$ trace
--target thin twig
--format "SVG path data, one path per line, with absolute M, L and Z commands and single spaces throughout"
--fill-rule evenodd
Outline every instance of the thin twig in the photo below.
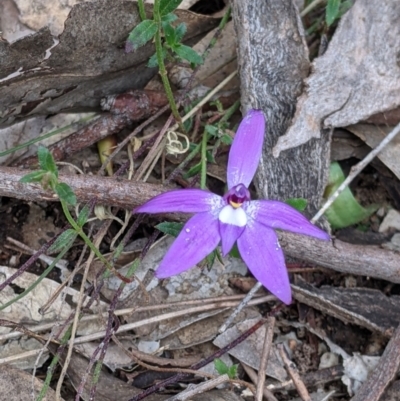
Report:
M 82 280 L 82 283 L 77 304 L 74 318 L 72 326 L 71 333 L 68 350 L 65 359 L 62 370 L 58 379 L 56 390 L 56 401 L 61 400 L 61 388 L 72 356 L 73 348 L 73 344 L 76 334 L 80 318 L 81 311 L 84 300 L 84 295 L 85 287 L 90 267 L 93 261 L 95 254 L 92 252 L 90 252 L 85 268 Z M 98 248 L 103 238 L 107 231 L 98 231 L 94 244 L 98 250 Z
M 275 322 L 275 317 L 268 317 L 266 325 L 266 331 L 264 340 L 263 349 L 260 361 L 260 364 L 258 372 L 258 377 L 256 391 L 255 401 L 262 401 L 264 391 L 264 387 L 266 375 L 266 369 L 270 352 L 272 346 L 274 330 Z
M 376 367 L 359 389 L 358 391 L 351 401 L 376 401 L 380 400 L 382 395 L 386 388 L 396 376 L 400 366 L 400 324 L 395 331 Z
M 297 368 L 293 362 L 289 358 L 283 345 L 279 343 L 278 347 L 280 355 L 289 374 L 300 396 L 303 401 L 312 401 L 307 389 L 298 372 Z
M 372 150 L 366 157 L 354 166 L 352 167 L 349 175 L 337 189 L 329 198 L 323 206 L 318 212 L 311 220 L 312 223 L 315 223 L 326 211 L 329 208 L 342 192 L 354 179 L 380 152 L 391 142 L 400 131 L 400 122 L 380 143 L 377 147 Z
M 241 363 L 246 373 L 254 384 L 257 384 L 258 379 L 257 374 L 254 369 L 247 365 L 242 362 Z M 269 389 L 264 386 L 263 390 L 263 394 L 265 398 L 269 401 L 278 401 L 277 399 Z
M 262 286 L 261 282 L 257 282 L 244 298 L 241 302 L 235 309 L 226 321 L 220 328 L 218 331 L 221 334 L 229 328 L 231 324 L 232 324 L 236 317 L 241 311 L 251 300 L 255 294 Z
M 167 399 L 166 401 L 183 401 L 190 400 L 194 396 L 205 392 L 211 390 L 219 385 L 229 381 L 229 378 L 227 374 L 222 375 L 215 378 L 199 384 L 195 386 L 190 386 L 185 390 L 178 394 L 172 397 Z
M 305 8 L 300 12 L 300 16 L 303 17 L 309 13 L 311 11 L 318 5 L 325 0 L 315 0 L 312 2 Z
M 121 309 L 115 311 L 115 316 L 131 315 L 129 314 L 136 313 L 164 310 L 170 308 L 175 310 L 181 307 L 185 307 L 199 305 L 207 305 L 208 303 L 236 301 L 237 302 L 245 297 L 241 294 L 229 296 L 216 297 L 182 301 L 178 302 L 168 303 Z M 29 330 L 36 333 L 46 331 L 55 326 L 56 322 L 51 322 L 45 324 L 29 327 Z M 19 338 L 23 335 L 23 332 L 19 332 L 16 328 L 14 331 L 0 335 L 0 342 L 7 340 Z M 100 319 L 102 317 L 107 318 L 107 313 L 105 312 L 101 314 L 88 315 L 83 316 L 80 322 L 86 322 Z M 269 302 L 275 299 L 275 297 L 271 295 L 255 298 L 261 303 Z M 67 288 L 65 290 L 67 294 L 74 295 L 76 291 Z M 185 313 L 189 313 L 192 311 L 188 308 Z

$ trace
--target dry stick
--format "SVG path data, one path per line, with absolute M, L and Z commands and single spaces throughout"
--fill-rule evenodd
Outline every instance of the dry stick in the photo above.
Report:
M 185 390 L 178 394 L 172 397 L 167 399 L 166 401 L 183 401 L 190 400 L 194 396 L 201 393 L 211 390 L 219 385 L 229 381 L 229 378 L 227 374 L 222 375 L 218 377 L 199 384 L 195 386 L 190 386 Z
M 307 389 L 302 380 L 298 372 L 297 368 L 294 364 L 288 357 L 285 349 L 283 345 L 279 343 L 278 347 L 280 355 L 289 374 L 300 396 L 303 401 L 312 401 Z
M 244 333 L 237 338 L 233 341 L 210 356 L 204 359 L 198 363 L 192 366 L 190 369 L 197 370 L 205 366 L 211 362 L 215 359 L 228 352 L 246 339 L 252 334 L 256 332 L 259 328 L 265 324 L 265 320 L 261 319 L 254 325 Z M 170 384 L 174 383 L 186 375 L 182 374 L 177 374 L 177 375 L 162 381 L 151 387 L 139 394 L 130 399 L 129 401 L 139 401 L 145 398 L 149 395 L 154 393 L 160 389 Z
M 206 305 L 209 303 L 231 301 L 240 301 L 243 297 L 242 294 L 228 296 L 216 297 L 189 300 L 177 302 L 152 305 L 137 307 L 121 309 L 115 311 L 116 316 L 130 315 L 134 313 L 139 313 L 143 312 L 156 311 L 168 309 L 177 309 L 180 307 L 187 307 L 191 305 Z M 49 330 L 57 324 L 56 322 L 51 322 L 40 325 L 36 325 L 28 328 L 33 333 L 43 332 Z M 15 327 L 14 331 L 0 335 L 0 342 L 7 340 L 19 338 L 23 335 L 23 331 L 19 332 Z M 105 312 L 103 313 L 83 316 L 80 322 L 84 322 L 97 320 L 103 317 L 106 318 L 108 314 Z M 276 298 L 271 295 L 256 298 L 260 303 L 272 301 Z M 66 289 L 66 293 L 74 294 L 75 290 Z M 188 309 L 186 313 L 191 313 Z
M 314 223 L 321 217 L 337 198 L 341 193 L 353 180 L 384 148 L 391 142 L 400 131 L 400 122 L 381 142 L 378 146 L 371 151 L 366 157 L 357 164 L 351 168 L 350 174 L 348 176 L 344 181 L 330 197 L 316 215 L 312 218 L 311 222 Z
M 243 369 L 245 370 L 246 374 L 250 377 L 251 381 L 255 384 L 257 383 L 258 378 L 257 374 L 254 369 L 242 362 Z M 271 391 L 264 386 L 263 390 L 263 394 L 265 398 L 269 401 L 278 401 Z
M 135 179 L 138 180 L 142 177 L 147 166 L 151 163 L 150 169 L 149 170 L 153 168 L 159 157 L 161 156 L 165 143 L 160 141 L 164 138 L 164 134 L 167 130 L 170 131 L 175 131 L 180 127 L 177 123 L 168 129 L 168 120 L 161 131 L 159 137 L 153 147 L 152 151 L 146 158 L 138 170 L 135 176 Z M 237 73 L 237 71 L 234 71 L 219 84 L 213 89 L 182 118 L 182 123 L 183 123 L 194 115 L 205 104 L 228 83 L 232 80 Z
M 169 109 L 169 104 L 162 108 L 156 113 L 151 117 L 141 124 L 125 138 L 118 145 L 115 149 L 110 155 L 104 162 L 98 172 L 98 176 L 99 175 L 103 174 L 107 166 L 115 157 L 128 142 L 145 128 Z
M 395 377 L 400 367 L 400 325 L 399 325 L 393 335 L 380 359 L 378 364 L 372 373 L 368 378 L 361 386 L 356 394 L 351 401 L 378 401 L 386 388 Z
M 226 308 L 234 308 L 239 302 L 229 301 L 219 302 L 217 297 L 212 303 L 204 305 L 204 300 L 196 301 L 196 304 L 201 304 L 201 306 L 194 307 L 170 313 L 166 313 L 120 326 L 117 332 L 117 334 L 129 331 L 138 327 L 142 327 L 154 323 L 190 314 L 219 309 L 222 311 Z M 165 305 L 153 305 L 145 307 L 125 309 L 116 311 L 115 315 L 119 316 L 134 312 L 137 312 L 153 310 L 159 310 L 165 308 Z M 73 344 L 80 344 L 104 338 L 106 331 L 99 331 L 91 334 L 76 338 Z M 28 356 L 37 355 L 41 350 L 33 350 L 11 357 L 5 358 L 0 358 L 0 365 L 14 361 L 25 359 Z M 256 305 L 271 301 L 273 296 L 265 296 L 252 300 L 248 305 Z M 19 337 L 21 333 L 9 333 L 1 337 L 6 339 Z M 82 317 L 81 321 L 85 321 L 98 319 L 99 315 L 95 315 Z M 44 331 L 54 326 L 54 322 L 50 324 L 42 325 L 39 330 Z M 35 326 L 31 331 L 39 331 Z M 107 312 L 100 315 L 107 317 Z
M 17 240 L 11 237 L 6 237 L 6 240 L 14 245 L 19 248 L 18 251 L 20 252 L 21 249 L 25 252 L 31 255 L 35 255 L 34 254 L 39 251 L 33 249 Z M 55 259 L 55 258 L 42 254 L 38 258 L 49 265 L 53 263 Z M 60 259 L 55 265 L 55 267 L 57 267 L 61 269 L 65 269 L 67 266 L 68 262 L 64 259 Z M 6 248 L 10 248 L 14 250 L 18 250 L 16 248 L 12 248 L 6 244 L 4 245 Z
M 278 237 L 285 254 L 309 262 L 344 273 L 371 277 L 381 279 L 395 283 L 400 283 L 400 255 L 396 252 L 383 249 L 377 246 L 365 246 L 349 244 L 336 239 L 329 242 L 317 240 L 311 237 L 303 236 L 287 232 L 279 232 Z M 164 186 L 131 181 L 124 179 L 106 177 L 90 176 L 64 175 L 60 174 L 60 181 L 68 184 L 77 196 L 79 202 L 86 202 L 95 198 L 98 204 L 114 206 L 131 209 L 144 203 L 153 197 L 172 189 Z M 58 201 L 57 197 L 35 184 L 23 184 L 18 181 L 27 173 L 16 168 L 0 167 L 0 196 L 5 196 L 34 201 L 41 201 L 45 200 Z M 186 215 L 176 213 L 163 216 L 174 220 L 185 221 Z M 40 249 L 42 253 L 48 245 Z M 6 285 L 2 282 L 0 289 Z M 32 258 L 37 259 L 35 254 Z
M 85 285 L 88 277 L 89 269 L 95 256 L 94 252 L 90 252 L 86 265 L 83 276 L 78 301 L 74 318 L 72 326 L 70 340 L 68 349 L 62 369 L 57 383 L 56 392 L 56 401 L 61 400 L 61 388 L 72 356 L 73 348 L 73 342 L 75 338 L 80 318 L 81 309 L 83 304 L 84 298 Z M 106 233 L 106 229 L 98 232 L 94 241 L 94 245 L 98 248 L 103 238 Z M 103 225 L 103 227 L 109 227 L 104 225 Z
M 257 282 L 249 292 L 238 306 L 231 314 L 225 322 L 219 329 L 218 332 L 221 334 L 232 324 L 236 317 L 241 311 L 251 300 L 255 294 L 262 286 L 261 282 Z
M 263 347 L 258 374 L 257 387 L 256 392 L 255 401 L 262 401 L 264 390 L 264 386 L 266 375 L 266 369 L 271 348 L 273 340 L 274 329 L 275 323 L 275 317 L 272 316 L 267 319 L 266 330 Z

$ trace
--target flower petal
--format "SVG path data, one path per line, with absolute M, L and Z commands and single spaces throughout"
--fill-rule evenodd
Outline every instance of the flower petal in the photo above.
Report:
M 225 224 L 220 221 L 219 228 L 222 244 L 222 250 L 223 256 L 226 256 L 231 250 L 234 244 L 246 228 L 245 226 L 240 226 L 229 224 Z
M 289 231 L 314 237 L 323 240 L 329 240 L 330 236 L 324 231 L 320 229 L 308 221 L 308 219 L 295 209 L 285 203 L 277 201 L 271 201 L 262 200 L 249 202 L 244 205 L 246 213 L 259 223 L 267 227 Z
M 291 304 L 291 290 L 287 270 L 285 265 L 284 256 L 275 233 L 272 229 L 266 227 L 253 221 L 252 223 L 247 225 L 242 235 L 238 238 L 237 243 L 240 254 L 244 261 L 255 277 L 259 281 L 273 294 L 286 304 Z
M 156 272 L 157 278 L 166 278 L 180 273 L 196 265 L 216 248 L 220 240 L 218 216 L 207 212 L 197 214 L 187 221 L 181 232 L 168 251 Z
M 258 166 L 261 155 L 265 129 L 265 119 L 262 111 L 256 110 L 250 110 L 243 119 L 239 126 L 230 150 L 227 171 L 228 190 L 236 185 L 243 184 L 247 187 L 249 186 Z
M 199 189 L 183 189 L 179 190 L 174 190 L 159 195 L 151 199 L 147 202 L 133 211 L 135 213 L 163 213 L 172 212 L 195 213 L 219 210 L 225 203 L 221 197 L 208 191 L 206 191 Z

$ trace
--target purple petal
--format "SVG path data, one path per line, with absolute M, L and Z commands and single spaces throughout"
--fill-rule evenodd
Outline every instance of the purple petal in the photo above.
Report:
M 220 240 L 218 216 L 206 212 L 197 214 L 187 221 L 181 232 L 168 251 L 156 272 L 157 278 L 164 278 L 176 275 L 194 266 L 202 260 L 216 248 Z
M 253 222 L 252 224 L 248 224 L 245 230 L 237 241 L 239 251 L 241 256 L 256 279 L 262 283 L 269 291 L 286 304 L 291 304 L 291 290 L 283 253 L 280 246 L 276 235 L 274 231 L 260 224 Z
M 226 224 L 221 222 L 219 224 L 219 230 L 221 238 L 222 244 L 222 250 L 223 256 L 226 256 L 231 250 L 234 244 L 243 232 L 247 226 L 242 226 L 242 227 L 230 224 Z
M 228 190 L 236 185 L 243 184 L 247 187 L 249 186 L 258 166 L 261 155 L 265 129 L 265 119 L 262 111 L 256 110 L 250 110 L 243 119 L 239 126 L 230 150 L 227 171 Z
M 285 203 L 277 201 L 271 201 L 261 200 L 247 203 L 246 208 L 246 213 L 259 223 L 267 227 L 275 229 L 279 229 L 310 236 L 323 240 L 329 240 L 331 236 L 308 221 L 308 219 L 295 209 Z
M 133 211 L 135 213 L 163 213 L 172 212 L 197 213 L 211 211 L 220 209 L 224 204 L 223 199 L 219 196 L 210 192 L 199 189 L 183 189 L 181 190 L 174 190 L 158 195 Z

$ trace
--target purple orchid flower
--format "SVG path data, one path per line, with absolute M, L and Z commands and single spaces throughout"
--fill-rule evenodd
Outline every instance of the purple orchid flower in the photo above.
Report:
M 286 304 L 291 304 L 291 290 L 283 253 L 274 230 L 279 229 L 307 235 L 323 240 L 329 240 L 329 235 L 312 224 L 299 212 L 283 202 L 262 200 L 251 201 L 248 188 L 255 173 L 261 156 L 265 127 L 265 119 L 262 111 L 250 110 L 239 126 L 230 150 L 227 171 L 228 192 L 222 197 L 208 191 L 199 189 L 189 189 L 173 190 L 157 196 L 135 210 L 136 213 L 161 213 L 174 212 L 197 213 L 189 219 L 168 251 L 156 272 L 157 278 L 166 278 L 181 273 L 196 265 L 215 249 L 221 241 L 223 255 L 228 254 L 236 241 L 242 258 L 257 280 L 261 282 L 269 291 Z

